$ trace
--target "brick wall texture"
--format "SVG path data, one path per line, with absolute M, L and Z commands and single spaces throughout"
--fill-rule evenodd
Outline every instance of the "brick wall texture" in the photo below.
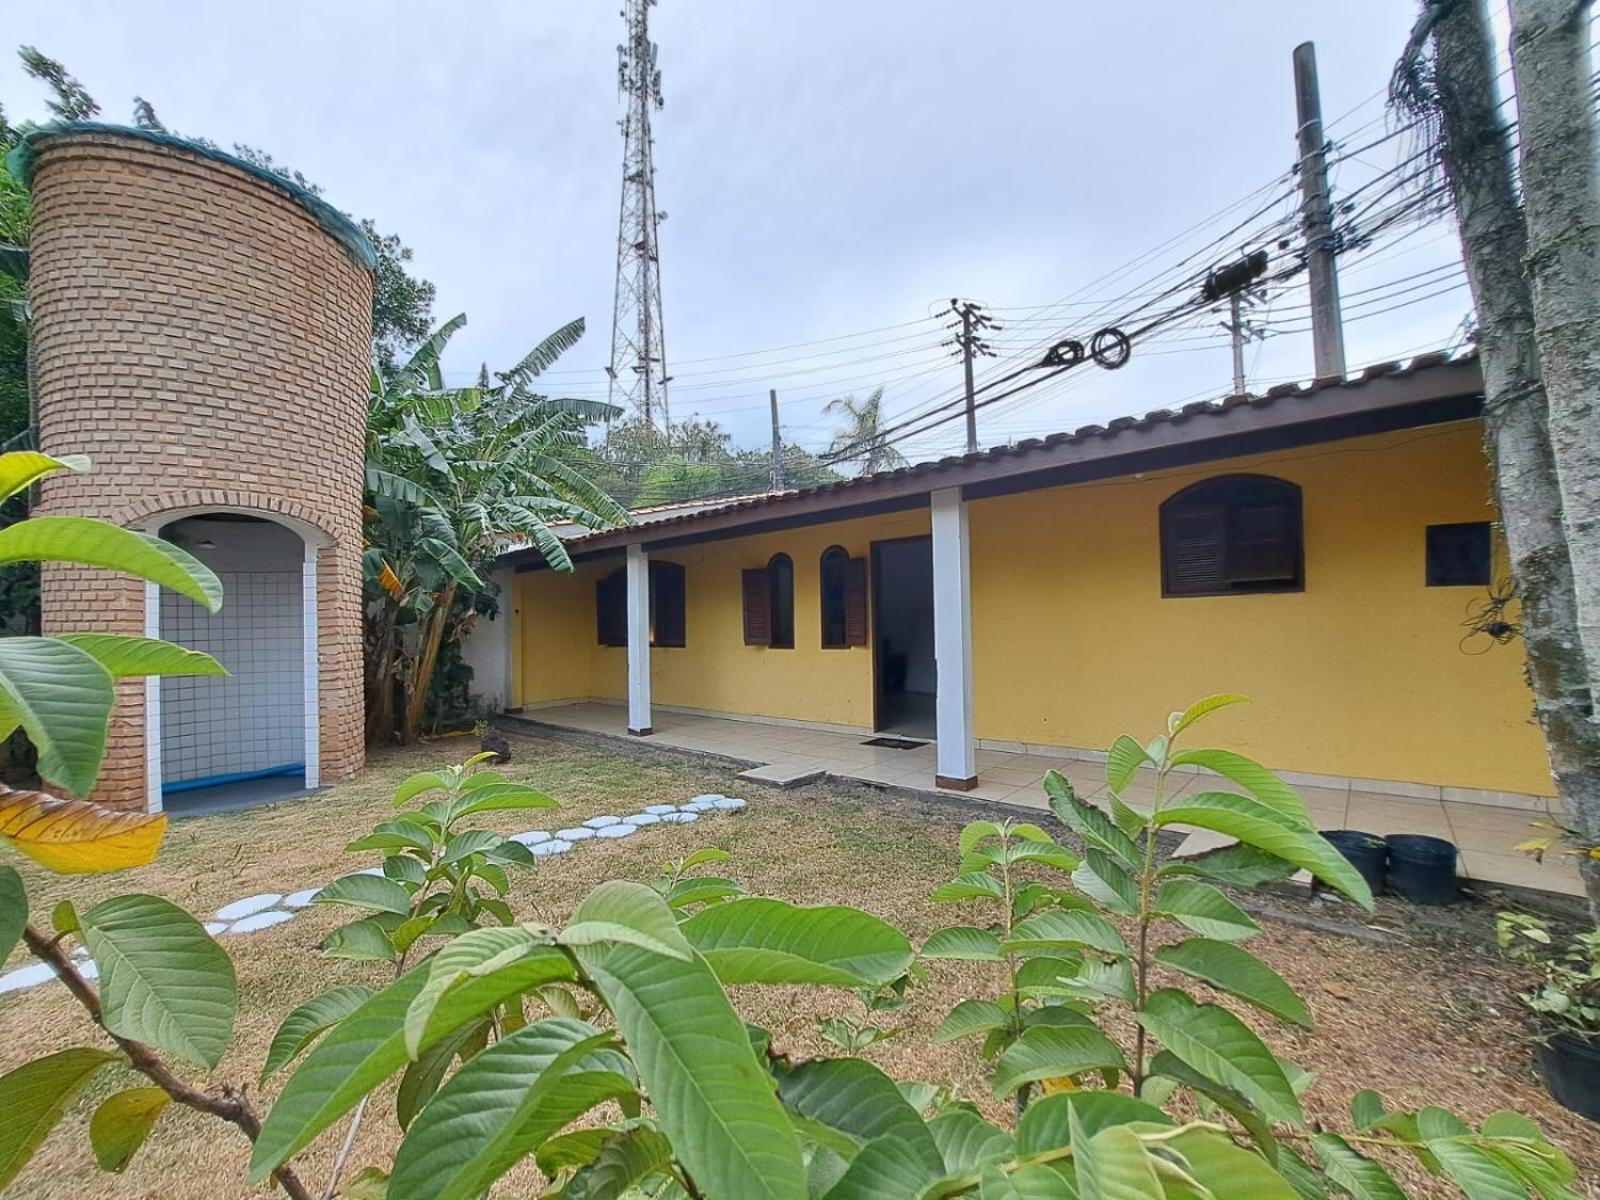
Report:
M 46 481 L 39 512 L 92 515 L 143 530 L 201 511 L 234 511 L 278 519 L 317 545 L 320 779 L 327 784 L 360 771 L 364 761 L 361 622 L 362 472 L 370 339 L 371 279 L 296 201 L 244 171 L 194 154 L 108 133 L 65 135 L 42 143 L 34 177 L 31 258 L 32 345 L 41 445 L 46 452 L 89 454 L 92 473 Z M 144 584 L 106 571 L 56 564 L 44 570 L 42 606 L 46 633 L 82 630 L 144 633 Z M 145 683 L 123 680 L 96 799 L 126 807 L 146 806 Z

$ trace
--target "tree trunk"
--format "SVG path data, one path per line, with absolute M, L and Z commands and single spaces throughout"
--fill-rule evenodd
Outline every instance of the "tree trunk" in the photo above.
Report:
M 1600 423 L 1600 228 L 1600 213 L 1589 48 L 1591 4 L 1585 0 L 1513 0 L 1512 9 L 1513 68 L 1517 86 L 1520 160 L 1528 241 L 1525 267 L 1546 394 L 1551 442 L 1575 584 L 1579 632 L 1586 653 L 1591 694 L 1600 696 Z
M 403 744 L 413 744 L 418 737 L 430 686 L 443 638 L 457 592 L 457 585 L 452 581 L 439 593 L 418 646 L 417 657 L 409 674 L 400 739 Z
M 1556 781 L 1570 823 L 1590 838 L 1600 837 L 1600 737 L 1596 737 L 1589 673 L 1579 633 L 1575 587 L 1546 416 L 1546 397 L 1535 338 L 1532 302 L 1521 268 L 1528 238 L 1517 201 L 1508 134 L 1496 111 L 1491 34 L 1480 0 L 1459 0 L 1442 13 L 1433 29 L 1438 100 L 1443 129 L 1442 152 L 1457 215 L 1468 274 L 1479 319 L 1479 340 L 1485 388 L 1485 445 L 1494 470 L 1496 497 L 1519 595 L 1529 680 Z M 1600 920 L 1600 864 L 1587 859 L 1582 866 L 1592 912 Z
M 371 660 L 368 664 L 366 737 L 369 745 L 377 746 L 389 744 L 395 733 L 394 707 L 395 681 L 394 661 L 398 608 L 391 600 L 385 599 L 376 617 L 377 628 L 372 641 Z

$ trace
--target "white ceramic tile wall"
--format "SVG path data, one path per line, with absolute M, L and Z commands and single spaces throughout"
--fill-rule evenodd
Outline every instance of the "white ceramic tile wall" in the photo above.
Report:
M 173 677 L 161 684 L 162 774 L 165 783 L 262 770 L 305 761 L 305 708 L 302 607 L 304 581 L 299 567 L 293 570 L 219 572 L 227 601 L 217 615 L 168 590 L 161 594 L 160 636 L 214 655 L 231 673 L 228 677 Z

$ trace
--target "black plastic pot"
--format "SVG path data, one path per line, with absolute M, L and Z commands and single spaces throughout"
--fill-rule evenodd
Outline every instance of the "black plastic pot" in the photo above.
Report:
M 1356 830 L 1322 831 L 1322 836 L 1337 848 L 1365 880 L 1373 894 L 1384 891 L 1388 872 L 1388 844 L 1382 836 Z
M 1420 905 L 1447 905 L 1457 900 L 1459 895 L 1456 878 L 1457 847 L 1449 841 L 1424 835 L 1397 834 L 1387 836 L 1389 890 L 1407 900 Z
M 1537 1050 L 1537 1062 L 1548 1091 L 1559 1102 L 1567 1108 L 1593 1121 L 1600 1122 L 1600 1044 L 1584 1040 L 1574 1035 L 1563 1032 L 1554 1035 Z

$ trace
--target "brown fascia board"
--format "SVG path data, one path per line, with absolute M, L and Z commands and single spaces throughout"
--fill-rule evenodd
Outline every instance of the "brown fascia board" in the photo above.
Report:
M 1098 478 L 1476 417 L 1481 409 L 1482 377 L 1476 356 L 1454 359 L 1430 354 L 1403 368 L 1393 363 L 1374 366 L 1351 380 L 1323 379 L 1308 386 L 1283 385 L 1258 396 L 1236 396 L 1114 421 L 1044 438 L 785 495 L 743 501 L 726 508 L 592 534 L 568 544 L 574 559 L 610 556 L 632 542 L 659 548 L 924 506 L 932 491 L 960 485 L 966 498 L 977 499 Z M 543 564 L 534 551 L 521 551 L 504 561 L 525 571 Z

